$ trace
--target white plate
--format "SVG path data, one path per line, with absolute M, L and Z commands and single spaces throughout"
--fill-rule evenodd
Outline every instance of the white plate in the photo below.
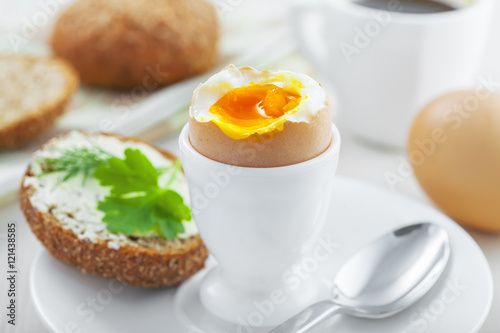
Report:
M 432 221 L 443 226 L 449 232 L 452 248 L 452 254 L 449 265 L 442 278 L 432 290 L 417 304 L 396 316 L 382 320 L 371 320 L 338 316 L 325 325 L 319 331 L 326 332 L 415 333 L 419 332 L 434 333 L 450 332 L 465 333 L 476 333 L 487 317 L 492 299 L 493 289 L 491 274 L 486 260 L 480 249 L 468 234 L 454 222 L 433 208 L 349 179 L 337 177 L 328 220 L 321 237 L 325 241 L 333 241 L 333 252 L 328 259 L 317 261 L 317 270 L 310 256 L 305 268 L 311 273 L 302 273 L 305 280 L 314 274 L 323 281 L 330 281 L 341 263 L 357 249 L 380 235 L 398 226 L 416 221 Z M 244 329 L 222 324 L 217 330 L 218 322 L 196 304 L 179 316 L 179 301 L 174 305 L 177 288 L 167 288 L 160 290 L 136 288 L 128 286 L 122 288 L 106 279 L 83 274 L 72 267 L 53 258 L 44 250 L 39 253 L 33 263 L 30 279 L 31 295 L 39 314 L 49 331 L 59 333 L 165 332 L 180 333 L 184 332 L 251 333 L 263 331 L 258 329 Z M 195 285 L 204 270 L 186 285 Z M 189 288 L 181 288 L 182 295 L 189 296 Z M 211 259 L 208 266 L 214 265 Z M 326 292 L 322 298 L 329 297 Z

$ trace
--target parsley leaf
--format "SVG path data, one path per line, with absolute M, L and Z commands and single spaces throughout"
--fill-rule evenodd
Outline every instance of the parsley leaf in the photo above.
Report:
M 129 149 L 125 150 L 125 158 L 110 157 L 108 163 L 100 166 L 94 171 L 94 176 L 102 186 L 110 186 L 111 190 L 108 196 L 98 202 L 98 207 L 105 215 L 103 220 L 107 225 L 107 229 L 112 232 L 120 232 L 126 235 L 148 235 L 152 233 L 170 239 L 175 238 L 178 234 L 184 231 L 183 221 L 190 221 L 192 216 L 190 208 L 184 204 L 182 196 L 168 187 L 180 168 L 181 164 L 177 163 L 170 167 L 172 171 L 172 175 L 167 187 L 161 188 L 158 184 L 159 173 L 146 156 L 136 149 Z
M 111 157 L 106 165 L 97 168 L 94 173 L 94 177 L 99 180 L 102 186 L 111 186 L 111 194 L 118 195 L 133 192 L 149 191 L 158 187 L 158 172 L 146 156 L 142 154 L 140 150 L 127 148 L 125 151 L 125 159 L 121 159 L 116 157 Z
M 120 197 L 109 196 L 98 203 L 98 209 L 104 212 L 105 214 L 103 221 L 107 223 L 107 229 L 112 232 L 120 232 L 127 235 L 131 235 L 137 232 L 142 233 L 146 233 L 154 229 L 153 208 L 147 197 L 120 198 Z

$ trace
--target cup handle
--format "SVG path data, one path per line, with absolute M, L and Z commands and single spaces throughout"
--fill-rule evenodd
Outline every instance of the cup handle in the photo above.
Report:
M 307 24 L 306 19 L 307 14 L 316 13 L 321 17 L 321 23 L 324 24 L 325 22 L 324 14 L 321 12 L 321 8 L 319 3 L 312 2 L 304 3 L 297 3 L 292 6 L 290 15 L 293 32 L 297 38 L 299 43 L 299 49 L 311 63 L 315 66 L 317 70 L 326 71 L 328 70 L 328 55 L 329 53 L 324 40 L 324 34 L 321 33 L 320 25 L 316 25 L 312 26 Z M 322 43 L 318 43 L 314 44 L 312 39 L 307 36 L 317 36 L 323 40 Z

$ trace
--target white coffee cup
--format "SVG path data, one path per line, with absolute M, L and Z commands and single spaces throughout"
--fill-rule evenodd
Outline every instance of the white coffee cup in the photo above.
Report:
M 311 160 L 287 166 L 270 168 L 253 168 L 233 166 L 212 160 L 197 152 L 191 145 L 188 136 L 189 128 L 186 124 L 180 135 L 180 156 L 188 183 L 194 219 L 203 240 L 210 252 L 218 260 L 218 267 L 207 275 L 201 285 L 200 298 L 205 307 L 215 315 L 227 321 L 243 325 L 262 302 L 269 303 L 277 290 L 287 302 L 273 305 L 269 314 L 262 318 L 261 326 L 277 325 L 316 299 L 313 278 L 303 282 L 299 289 L 290 288 L 282 275 L 293 267 L 316 242 L 328 212 L 332 183 L 338 161 L 340 146 L 340 134 L 332 124 L 332 143 L 326 151 Z
M 292 10 L 292 23 L 302 51 L 320 73 L 324 74 L 337 90 L 341 117 L 355 135 L 379 144 L 401 147 L 405 144 L 409 127 L 415 115 L 427 102 L 447 91 L 467 87 L 474 83 L 488 39 L 493 0 L 469 0 L 470 5 L 463 5 L 464 0 L 455 2 L 462 5 L 455 10 L 428 14 L 414 14 L 399 12 L 397 7 L 387 8 L 394 11 L 377 10 L 356 4 L 349 0 L 325 0 L 312 4 L 295 5 Z M 316 12 L 316 17 L 321 17 L 324 24 L 320 25 L 307 21 L 307 13 Z M 398 0 L 392 0 L 392 4 L 398 4 Z M 314 43 L 318 38 L 323 41 Z

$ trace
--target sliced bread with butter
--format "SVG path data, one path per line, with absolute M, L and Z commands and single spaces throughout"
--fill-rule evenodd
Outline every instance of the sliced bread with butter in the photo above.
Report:
M 158 170 L 157 186 L 167 187 L 175 192 L 175 198 L 181 197 L 177 203 L 165 202 L 160 206 L 181 205 L 189 205 L 187 185 L 182 171 L 170 174 L 168 170 L 174 165 L 177 159 L 169 153 L 162 151 L 143 141 L 109 134 L 73 131 L 51 140 L 36 152 L 27 170 L 20 189 L 21 208 L 33 232 L 52 255 L 86 272 L 117 280 L 130 285 L 149 287 L 160 287 L 172 285 L 182 282 L 204 267 L 208 253 L 192 220 L 181 221 L 183 228 L 172 222 L 178 232 L 165 238 L 156 226 L 149 231 L 142 221 L 129 220 L 136 226 L 132 233 L 110 231 L 134 216 L 142 206 L 133 210 L 123 206 L 125 211 L 101 211 L 110 204 L 106 201 L 114 190 L 106 186 L 89 172 L 92 165 L 76 164 L 82 172 L 69 175 L 59 169 L 71 164 L 71 160 L 63 160 L 63 164 L 55 165 L 54 161 L 60 161 L 66 151 L 69 157 L 83 147 L 95 149 L 100 154 L 113 157 L 116 163 L 123 166 L 129 151 L 138 151 Z M 111 163 L 103 171 L 120 176 L 120 170 Z M 122 184 L 122 178 L 118 178 L 118 187 Z M 118 219 L 114 219 L 112 213 L 118 214 Z M 123 224 L 123 231 L 130 227 Z M 129 181 L 123 177 L 123 183 Z M 122 216 L 126 212 L 133 212 Z

